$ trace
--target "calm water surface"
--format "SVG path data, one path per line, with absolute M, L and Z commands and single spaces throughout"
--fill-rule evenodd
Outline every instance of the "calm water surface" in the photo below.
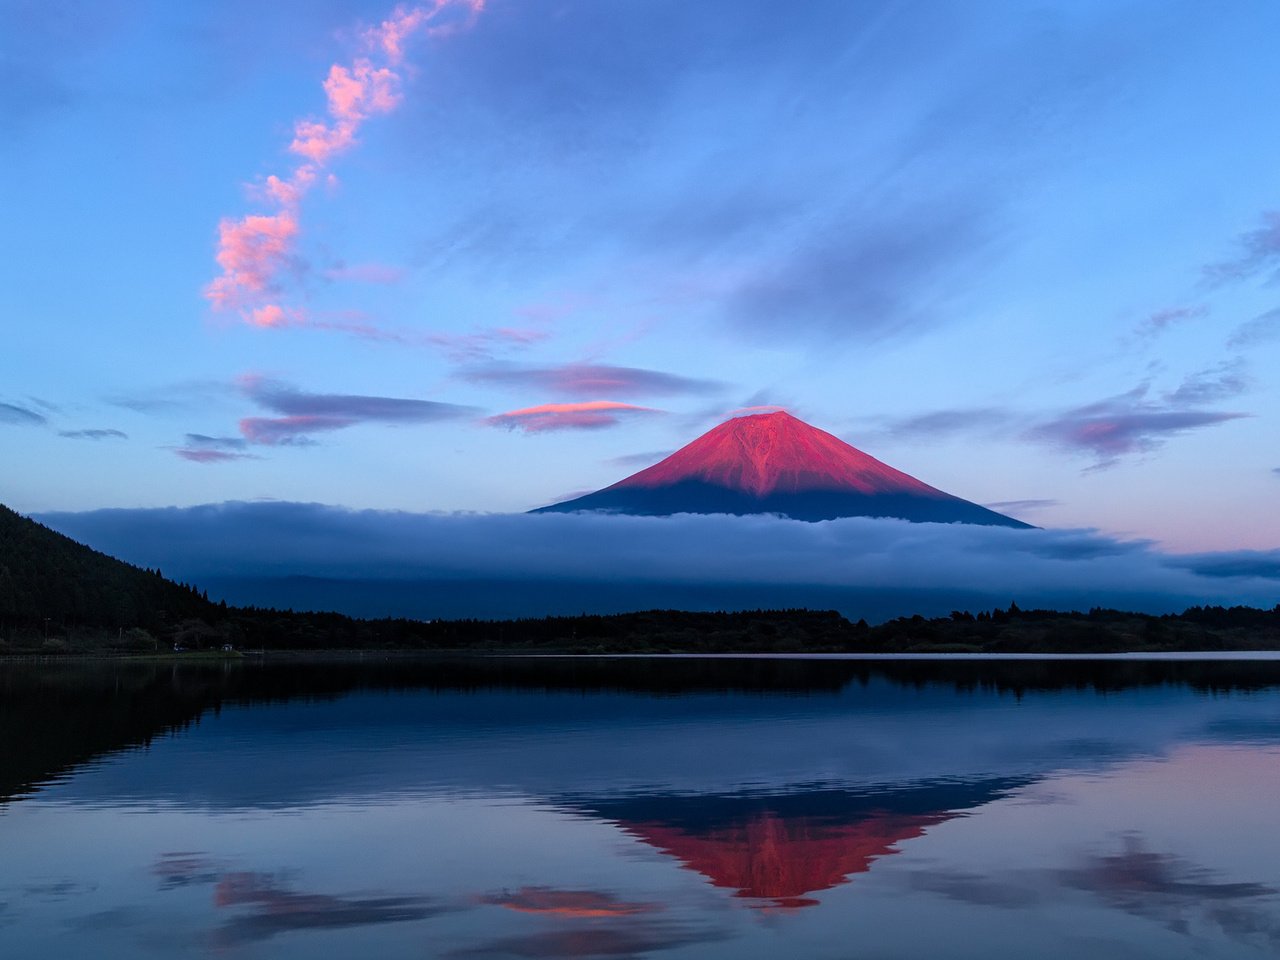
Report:
M 343 664 L 0 665 L 0 955 L 9 960 L 64 957 L 709 958 L 1275 957 L 1280 947 L 1280 663 L 687 660 L 514 660 Z

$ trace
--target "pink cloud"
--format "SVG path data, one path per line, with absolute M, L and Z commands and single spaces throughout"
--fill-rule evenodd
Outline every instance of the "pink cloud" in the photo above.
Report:
M 399 81 L 399 76 L 388 68 L 375 68 L 367 59 L 359 59 L 349 68 L 336 64 L 331 66 L 329 76 L 324 83 L 331 115 L 340 121 L 356 123 L 375 113 L 388 113 L 398 105 L 400 98 L 397 89 Z
M 530 433 L 567 429 L 595 429 L 613 426 L 620 422 L 620 416 L 639 414 L 649 414 L 661 412 L 651 408 L 613 401 L 589 401 L 574 403 L 551 403 L 507 412 L 490 417 L 486 420 L 491 425 L 523 430 Z
M 215 279 L 206 289 L 205 295 L 217 308 L 240 307 L 255 295 L 271 291 L 275 285 L 275 277 L 287 262 L 298 230 L 298 223 L 292 212 L 286 210 L 274 215 L 248 215 L 238 220 L 224 219 L 219 223 L 219 250 L 215 258 L 223 270 L 223 275 Z
M 281 272 L 295 256 L 294 250 L 299 236 L 298 206 L 331 158 L 355 145 L 360 125 L 372 115 L 390 113 L 401 101 L 399 73 L 390 68 L 402 62 L 405 42 L 411 35 L 445 11 L 461 12 L 463 17 L 427 31 L 432 36 L 470 25 L 485 5 L 483 0 L 435 0 L 428 6 L 396 8 L 388 19 L 363 34 L 366 45 L 386 62 L 384 66 L 365 56 L 346 64 L 332 64 L 322 85 L 326 96 L 328 121 L 309 117 L 295 121 L 289 150 L 306 160 L 287 177 L 268 175 L 257 189 L 260 196 L 282 208 L 275 214 L 251 214 L 239 219 L 225 217 L 220 223 L 216 260 L 223 271 L 203 291 L 215 310 L 237 309 L 245 321 L 258 326 L 275 327 L 306 322 L 301 313 L 264 300 L 278 291 Z M 336 181 L 331 173 L 325 177 L 331 184 Z
M 299 121 L 295 124 L 293 141 L 289 145 L 290 151 L 305 157 L 317 165 L 324 165 L 335 154 L 345 150 L 354 144 L 356 131 L 358 124 L 350 121 L 343 121 L 331 127 L 322 122 L 308 119 Z
M 397 64 L 403 60 L 403 42 L 442 7 L 441 0 L 436 0 L 434 8 L 429 11 L 423 7 L 407 8 L 402 5 L 396 7 L 391 16 L 376 27 L 368 29 L 363 36 L 371 47 L 380 47 L 390 63 Z
M 279 304 L 268 304 L 254 309 L 250 312 L 249 321 L 253 325 L 261 327 L 282 327 L 290 324 L 290 316 Z

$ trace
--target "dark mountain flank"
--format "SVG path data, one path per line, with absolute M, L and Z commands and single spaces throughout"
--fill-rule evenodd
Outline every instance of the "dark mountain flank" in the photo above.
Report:
M 68 627 L 89 627 L 114 630 L 135 627 L 153 631 L 189 618 L 208 617 L 216 608 L 192 588 L 165 579 L 158 570 L 146 570 L 102 554 L 0 505 L 0 625 L 10 628 L 32 628 L 46 634 Z
M 596 511 L 637 515 L 670 515 L 678 513 L 778 514 L 808 522 L 847 517 L 887 517 L 919 522 L 963 523 L 1027 528 L 1031 526 L 937 489 L 874 458 L 843 441 L 782 411 L 734 418 L 721 424 L 655 465 L 594 493 L 538 509 L 534 512 Z

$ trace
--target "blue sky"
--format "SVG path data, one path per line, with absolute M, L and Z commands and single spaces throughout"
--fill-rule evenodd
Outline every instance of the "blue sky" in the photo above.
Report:
M 0 500 L 26 513 L 270 499 L 409 511 L 517 512 L 612 482 L 670 452 L 741 407 L 775 403 L 937 487 L 1048 527 L 1091 528 L 1185 552 L 1279 547 L 1280 128 L 1271 120 L 1280 90 L 1280 7 L 1271 2 L 810 2 L 793 8 L 751 1 L 497 0 L 418 7 L 334 0 L 271 4 L 8 2 L 0 8 L 0 208 L 5 211 L 0 302 L 9 348 L 0 353 Z M 251 218 L 271 218 L 280 244 L 250 263 L 226 254 Z M 330 146 L 292 152 L 305 122 L 324 124 Z M 268 196 L 271 175 L 297 190 L 283 201 Z

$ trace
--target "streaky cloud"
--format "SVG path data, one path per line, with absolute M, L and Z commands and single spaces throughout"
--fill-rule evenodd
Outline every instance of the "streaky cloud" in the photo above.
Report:
M 998 510 L 1031 510 L 1042 509 L 1060 505 L 1060 501 L 1055 499 L 1039 498 L 1000 501 L 985 503 L 986 507 Z
M 1188 376 L 1179 387 L 1166 396 L 1167 404 L 1176 407 L 1203 405 L 1239 396 L 1250 388 L 1252 381 L 1247 372 L 1245 361 L 1238 357 Z
M 90 428 L 77 430 L 60 431 L 59 436 L 70 439 L 76 439 L 97 441 L 115 439 L 128 439 L 128 435 L 124 432 L 117 429 Z
M 208 464 L 222 463 L 259 458 L 251 454 L 243 453 L 237 453 L 223 450 L 200 448 L 183 447 L 173 450 L 177 456 L 193 463 Z
M 0 424 L 22 425 L 41 426 L 47 424 L 48 420 L 45 416 L 28 408 L 13 404 L 0 402 Z
M 1251 347 L 1278 339 L 1280 339 L 1280 308 L 1264 313 L 1238 326 L 1233 332 L 1228 340 L 1228 346 L 1239 349 Z
M 1031 428 L 1024 435 L 1029 439 L 1092 455 L 1095 461 L 1091 469 L 1105 468 L 1116 463 L 1124 456 L 1156 450 L 1169 438 L 1189 431 L 1218 425 L 1250 415 L 1246 413 L 1206 410 L 1180 403 L 1177 390 L 1163 402 L 1147 400 L 1149 386 L 1143 384 L 1126 393 L 1067 411 Z M 1225 373 L 1217 379 L 1190 380 L 1181 388 L 1190 399 L 1203 400 L 1244 389 L 1239 374 Z
M 493 415 L 486 420 L 490 425 L 522 430 L 531 433 L 576 429 L 599 429 L 619 425 L 623 416 L 641 414 L 653 414 L 662 412 L 654 409 L 621 402 L 600 400 L 572 403 L 549 403 Z
M 1208 279 L 1217 284 L 1248 279 L 1262 272 L 1280 270 L 1280 211 L 1267 211 L 1262 214 L 1262 225 L 1239 236 L 1236 244 L 1238 252 L 1236 257 L 1207 266 L 1204 271 Z
M 554 366 L 538 367 L 496 363 L 464 370 L 461 376 L 471 382 L 507 386 L 523 390 L 536 389 L 557 395 L 581 398 L 607 396 L 625 398 L 712 393 L 723 387 L 716 381 L 686 377 L 655 370 L 587 363 L 570 363 Z
M 468 417 L 477 414 L 475 408 L 437 401 L 369 395 L 314 393 L 300 390 L 286 383 L 250 375 L 241 378 L 239 382 L 244 393 L 258 405 L 279 414 L 295 417 L 322 417 L 345 420 L 349 424 L 359 422 L 403 423 L 426 423 Z

